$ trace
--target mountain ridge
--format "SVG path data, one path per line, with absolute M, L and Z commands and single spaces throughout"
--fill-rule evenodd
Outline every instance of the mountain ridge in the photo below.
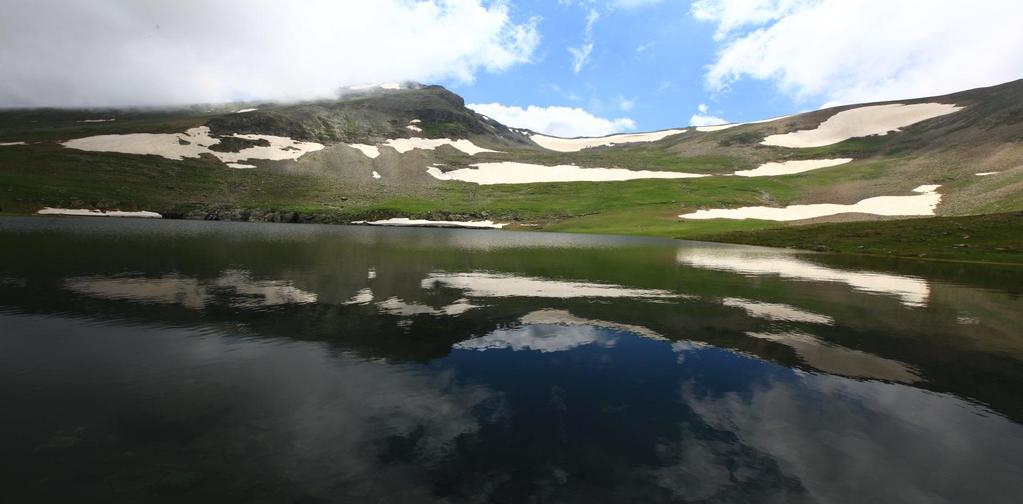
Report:
M 841 106 L 706 131 L 692 127 L 591 138 L 596 147 L 553 151 L 537 143 L 539 132 L 507 126 L 467 108 L 462 97 L 440 86 L 420 85 L 351 93 L 336 99 L 287 104 L 249 103 L 174 109 L 85 110 L 23 109 L 0 111 L 0 143 L 26 142 L 0 146 L 0 207 L 2 213 L 27 214 L 48 207 L 154 211 L 166 217 L 337 223 L 394 218 L 446 220 L 492 220 L 510 223 L 510 228 L 686 237 L 793 225 L 763 219 L 696 221 L 679 218 L 699 210 L 750 207 L 778 208 L 795 205 L 850 205 L 875 197 L 908 198 L 916 187 L 935 184 L 941 199 L 931 213 L 948 216 L 1023 211 L 1023 79 L 1000 85 L 938 96 Z M 764 145 L 766 138 L 819 128 L 833 118 L 876 115 L 872 110 L 897 115 L 928 104 L 953 104 L 962 108 L 886 131 L 807 148 Z M 893 219 L 886 216 L 841 212 L 794 224 Z M 497 185 L 483 185 L 457 180 L 479 180 L 484 170 Z M 102 146 L 93 150 L 74 149 L 84 138 Z M 784 174 L 790 163 L 811 169 Z M 671 180 L 642 178 L 655 171 Z M 774 175 L 734 177 L 738 172 Z M 840 158 L 851 160 L 838 163 L 814 163 Z M 161 145 L 163 158 L 147 142 Z

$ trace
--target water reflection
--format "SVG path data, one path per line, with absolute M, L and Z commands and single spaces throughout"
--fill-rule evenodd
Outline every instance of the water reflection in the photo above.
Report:
M 147 303 L 178 304 L 191 309 L 201 310 L 217 297 L 226 297 L 226 304 L 236 307 L 259 307 L 298 303 L 316 303 L 317 294 L 295 288 L 289 281 L 267 280 L 253 280 L 249 272 L 238 270 L 228 270 L 215 279 L 203 280 L 176 275 L 149 278 L 138 276 L 126 276 L 106 277 L 90 276 L 69 278 L 64 282 L 67 289 L 82 295 L 115 300 L 127 300 Z
M 679 250 L 677 257 L 679 262 L 696 267 L 730 271 L 753 275 L 778 275 L 785 278 L 822 282 L 842 282 L 857 290 L 870 293 L 890 294 L 899 298 L 908 306 L 925 306 L 930 294 L 930 287 L 927 281 L 921 278 L 872 272 L 848 271 L 830 268 L 799 259 L 792 254 L 777 250 L 742 248 L 719 247 L 711 249 L 695 248 L 684 248 Z
M 396 297 L 392 297 L 376 305 L 381 312 L 401 316 L 430 315 L 440 316 L 438 315 L 455 316 L 460 315 L 479 306 L 471 304 L 467 299 L 459 299 L 450 304 L 438 308 L 416 303 L 407 303 Z
M 724 298 L 721 303 L 727 306 L 741 308 L 750 316 L 774 320 L 811 323 L 818 324 L 833 325 L 834 321 L 831 317 L 806 311 L 784 304 L 759 302 L 738 298 Z
M 563 281 L 541 278 L 480 272 L 456 273 L 434 272 L 421 282 L 424 290 L 443 287 L 463 290 L 469 297 L 533 297 L 578 298 L 598 297 L 609 298 L 664 298 L 679 297 L 679 295 L 666 290 L 656 289 L 638 289 L 609 284 L 574 281 Z
M 203 496 L 229 498 L 235 491 L 257 492 L 265 502 L 300 496 L 336 499 L 431 500 L 430 488 L 410 476 L 418 466 L 439 463 L 457 450 L 456 440 L 472 436 L 502 414 L 501 395 L 485 386 L 460 383 L 454 374 L 416 366 L 358 359 L 315 344 L 282 344 L 155 326 L 146 327 L 145 338 L 138 338 L 138 327 L 109 325 L 99 328 L 80 321 L 7 315 L 0 322 L 10 331 L 0 342 L 4 397 L 18 397 L 19 415 L 0 414 L 6 427 L 19 426 L 19 437 L 7 437 L 7 453 L 18 453 L 22 466 L 5 468 L 21 481 L 13 496 L 40 503 L 42 496 L 65 496 L 87 501 L 121 500 L 140 492 L 146 501 L 155 495 L 188 497 L 197 488 Z M 26 396 L 8 373 L 20 363 L 60 365 L 31 375 L 32 395 Z M 83 471 L 100 476 L 94 483 L 79 478 L 76 473 Z M 76 483 L 70 488 L 53 487 L 53 480 Z M 90 412 L 97 403 L 109 420 Z
M 563 310 L 544 309 L 532 312 L 519 319 L 522 326 L 495 330 L 486 335 L 455 343 L 453 349 L 483 351 L 496 349 L 529 350 L 544 352 L 558 352 L 570 350 L 585 345 L 596 345 L 609 348 L 614 346 L 620 332 L 666 342 L 666 338 L 644 327 L 597 320 L 583 319 Z
M 680 397 L 709 427 L 733 433 L 737 442 L 752 452 L 767 456 L 787 475 L 798 482 L 810 502 L 1011 502 L 1015 497 L 1006 494 L 1004 489 L 1020 487 L 1022 438 L 1018 426 L 996 416 L 979 414 L 967 403 L 903 386 L 835 379 L 817 375 L 775 376 L 752 384 L 748 390 L 712 393 L 689 381 L 680 384 Z M 963 437 L 964 428 L 968 426 L 973 434 Z
M 972 284 L 950 283 L 918 269 L 861 263 L 841 266 L 782 251 L 653 240 L 480 232 L 228 224 L 208 233 L 202 223 L 103 223 L 0 220 L 0 392 L 9 406 L 0 412 L 13 494 L 19 500 L 162 501 L 251 501 L 564 502 L 1012 502 L 1023 490 L 1023 314 L 1012 275 L 966 264 Z
M 909 383 L 921 380 L 917 372 L 906 364 L 867 353 L 826 343 L 812 335 L 799 332 L 766 333 L 748 332 L 749 336 L 782 344 L 794 349 L 802 360 L 817 370 L 838 375 Z

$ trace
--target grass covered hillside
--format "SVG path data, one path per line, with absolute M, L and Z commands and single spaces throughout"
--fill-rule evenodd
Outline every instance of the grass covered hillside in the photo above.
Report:
M 789 226 L 755 231 L 718 233 L 699 236 L 700 240 L 749 244 L 754 245 L 885 256 L 906 256 L 928 259 L 1007 263 L 1023 263 L 1023 212 L 954 217 L 937 217 L 921 219 L 814 224 L 799 226 Z
M 553 140 L 501 124 L 466 108 L 461 98 L 439 86 L 406 85 L 401 88 L 349 91 L 336 100 L 291 104 L 257 103 L 195 106 L 176 110 L 0 110 L 0 214 L 32 214 L 43 208 L 145 210 L 176 218 L 335 223 L 401 217 L 441 220 L 492 220 L 519 229 L 710 238 L 718 240 L 858 252 L 1017 262 L 1023 230 L 1013 212 L 1023 210 L 1023 80 L 939 97 L 832 108 L 769 121 L 723 127 L 693 128 L 652 141 L 586 140 L 596 146 L 572 150 L 551 147 Z M 885 128 L 885 114 L 911 106 L 943 113 L 871 134 L 851 134 L 822 145 L 778 145 L 821 132 L 842 121 Z M 998 237 L 983 254 L 940 237 L 949 220 L 926 218 L 1002 214 L 968 223 L 985 229 L 970 234 L 974 244 L 982 236 Z M 765 209 L 789 210 L 796 217 L 772 221 Z M 711 210 L 728 214 L 723 218 L 695 218 Z M 750 208 L 739 219 L 728 213 L 743 207 Z M 810 167 L 821 161 L 833 163 L 827 167 Z M 913 192 L 928 186 L 933 193 Z

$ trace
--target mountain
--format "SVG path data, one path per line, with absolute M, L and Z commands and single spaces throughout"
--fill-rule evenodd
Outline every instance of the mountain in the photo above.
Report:
M 335 223 L 405 217 L 448 221 L 493 220 L 513 228 L 639 234 L 679 237 L 773 228 L 818 222 L 875 221 L 927 215 L 958 216 L 1023 211 L 1023 84 L 1023 80 L 943 96 L 837 107 L 754 123 L 618 135 L 594 139 L 560 139 L 506 126 L 466 108 L 462 98 L 441 87 L 410 83 L 343 90 L 338 99 L 287 104 L 271 103 L 200 105 L 179 109 L 0 110 L 0 212 L 29 215 L 45 208 L 150 211 L 165 217 Z

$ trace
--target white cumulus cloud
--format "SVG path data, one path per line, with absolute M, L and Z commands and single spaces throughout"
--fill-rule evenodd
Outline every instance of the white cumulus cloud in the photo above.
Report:
M 690 10 L 694 18 L 717 24 L 716 39 L 721 43 L 716 59 L 709 67 L 705 79 L 712 90 L 725 90 L 731 82 L 746 78 L 774 81 L 783 92 L 799 100 L 817 100 L 833 104 L 928 96 L 999 83 L 1023 77 L 1023 29 L 1019 29 L 1023 13 L 1023 2 L 1012 0 L 953 0 L 938 2 L 930 0 L 696 0 Z
M 713 126 L 717 125 L 728 124 L 729 121 L 720 117 L 709 114 L 709 108 L 706 104 L 700 103 L 697 108 L 698 112 L 690 117 L 689 124 L 691 126 Z
M 513 19 L 505 0 L 373 0 L 309 0 L 295 3 L 266 0 L 98 0 L 5 0 L 0 17 L 0 106 L 32 106 L 153 105 L 227 101 L 239 99 L 290 99 L 329 96 L 340 86 L 373 82 L 450 80 L 471 81 L 479 71 L 500 71 L 529 60 L 540 41 L 535 19 Z
M 636 125 L 632 119 L 626 118 L 609 119 L 596 116 L 583 109 L 559 106 L 542 107 L 530 106 L 525 108 L 494 103 L 466 105 L 471 109 L 494 119 L 510 127 L 525 128 L 544 134 L 562 137 L 601 136 L 635 129 Z

